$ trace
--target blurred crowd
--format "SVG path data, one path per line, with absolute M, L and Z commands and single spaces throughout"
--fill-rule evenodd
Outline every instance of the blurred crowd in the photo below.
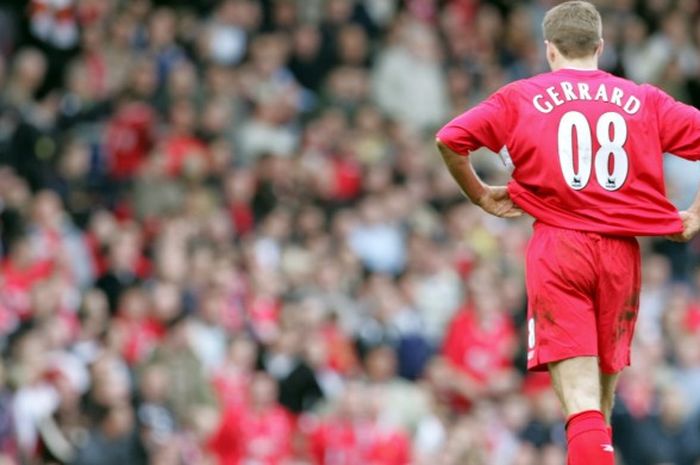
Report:
M 523 258 L 532 220 L 490 218 L 463 199 L 433 147 L 435 129 L 507 82 L 545 71 L 540 22 L 555 1 L 405 0 L 3 0 L 0 6 L 0 465 L 564 465 L 565 427 L 546 374 L 525 374 Z M 682 246 L 659 239 L 642 239 L 644 284 L 632 365 L 622 379 L 612 422 L 619 463 L 627 465 L 699 465 L 700 454 L 700 242 Z M 654 83 L 678 99 L 700 106 L 700 4 L 695 0 L 601 0 L 606 45 L 600 66 L 637 81 Z M 689 204 L 700 181 L 698 166 L 667 158 L 668 193 L 681 209 Z M 509 176 L 494 153 L 474 153 L 478 171 L 490 182 L 503 183 Z

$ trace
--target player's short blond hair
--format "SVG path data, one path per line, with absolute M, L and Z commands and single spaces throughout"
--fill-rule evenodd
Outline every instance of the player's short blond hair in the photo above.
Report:
M 562 3 L 550 9 L 546 14 L 543 21 L 543 28 L 544 38 L 551 43 L 567 58 L 583 58 L 594 54 L 600 43 L 602 35 L 602 22 L 601 17 L 595 6 L 586 1 L 575 0 Z

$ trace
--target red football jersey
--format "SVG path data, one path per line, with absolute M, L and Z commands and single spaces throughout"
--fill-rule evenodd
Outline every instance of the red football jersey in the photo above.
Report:
M 490 377 L 500 374 L 500 370 L 512 368 L 513 363 L 511 349 L 515 343 L 515 332 L 511 319 L 504 313 L 493 316 L 489 324 L 481 325 L 478 321 L 474 308 L 464 307 L 458 311 L 448 327 L 442 349 L 444 356 L 457 368 L 466 373 L 479 384 L 486 385 Z
M 439 131 L 438 138 L 455 152 L 466 155 L 477 148 L 485 147 L 501 155 L 513 170 L 508 190 L 514 202 L 537 220 L 557 227 L 625 236 L 673 234 L 682 231 L 682 223 L 676 209 L 666 198 L 663 175 L 663 153 L 669 153 L 691 160 L 700 160 L 700 111 L 677 101 L 651 85 L 640 85 L 599 70 L 562 69 L 509 84 L 472 109 L 454 119 Z

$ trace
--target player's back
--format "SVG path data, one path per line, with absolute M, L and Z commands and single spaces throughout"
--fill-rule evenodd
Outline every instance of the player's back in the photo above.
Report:
M 666 199 L 663 175 L 663 153 L 667 152 L 693 160 L 700 159 L 700 112 L 673 99 L 653 86 L 640 85 L 599 70 L 561 69 L 507 85 L 480 104 L 450 122 L 439 131 L 438 138 L 457 153 L 464 154 L 484 146 L 509 158 L 514 165 L 513 178 L 508 187 L 514 202 L 541 222 L 560 227 L 616 235 L 660 235 L 681 232 L 682 224 L 676 208 Z
M 505 145 L 515 165 L 510 191 L 516 203 L 542 221 L 558 226 L 613 234 L 636 235 L 673 233 L 681 228 L 676 209 L 665 198 L 663 174 L 664 129 L 659 120 L 659 108 L 665 95 L 649 85 L 640 85 L 599 70 L 562 69 L 511 84 L 502 90 L 508 102 L 510 135 Z

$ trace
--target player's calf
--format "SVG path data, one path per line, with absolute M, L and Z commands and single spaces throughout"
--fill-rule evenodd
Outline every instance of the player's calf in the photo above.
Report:
M 552 379 L 553 386 L 559 398 L 567 420 L 568 465 L 614 465 L 614 455 L 613 448 L 605 417 L 601 410 L 601 379 L 597 357 L 588 357 L 577 357 L 549 364 L 549 369 Z
M 612 410 L 614 405 L 615 393 L 616 388 L 620 373 L 609 374 L 603 373 L 600 374 L 601 390 L 601 410 L 605 416 L 606 422 L 610 425 Z

